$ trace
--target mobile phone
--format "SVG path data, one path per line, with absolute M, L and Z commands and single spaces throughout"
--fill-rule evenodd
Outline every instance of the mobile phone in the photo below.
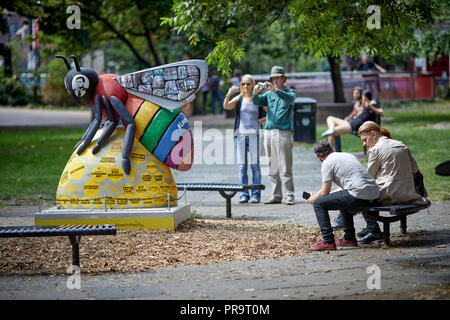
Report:
M 310 198 L 311 194 L 307 192 L 303 192 L 303 193 L 302 197 L 306 200 Z

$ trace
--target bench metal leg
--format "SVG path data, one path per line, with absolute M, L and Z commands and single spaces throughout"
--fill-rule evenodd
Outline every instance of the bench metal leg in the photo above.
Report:
M 388 222 L 383 222 L 383 240 L 386 246 L 389 246 L 390 244 L 390 223 Z
M 404 217 L 402 217 L 400 221 L 401 231 L 402 234 L 406 234 L 407 226 L 406 222 L 407 218 L 405 215 Z
M 226 198 L 226 216 L 227 218 L 231 218 L 232 217 L 231 210 L 231 198 Z
M 76 235 L 74 236 L 69 236 L 70 242 L 72 246 L 72 265 L 76 265 L 76 266 L 80 267 L 79 256 L 79 245 L 81 236 Z
M 226 200 L 226 216 L 227 218 L 231 218 L 232 217 L 231 210 L 231 198 L 238 192 L 234 192 L 228 193 L 224 191 L 220 190 L 219 192 Z

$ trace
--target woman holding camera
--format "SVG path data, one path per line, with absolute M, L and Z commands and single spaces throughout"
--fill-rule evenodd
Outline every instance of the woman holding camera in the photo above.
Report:
M 236 114 L 234 128 L 234 135 L 235 147 L 237 154 L 237 161 L 239 168 L 239 184 L 248 184 L 248 176 L 247 172 L 250 159 L 250 166 L 252 173 L 252 184 L 261 184 L 261 176 L 259 156 L 259 123 L 264 120 L 264 111 L 252 102 L 252 96 L 253 89 L 255 85 L 255 81 L 252 76 L 247 74 L 242 77 L 241 81 L 240 88 L 234 86 L 230 88 L 224 99 L 224 110 L 231 110 L 236 108 Z M 240 198 L 240 203 L 259 203 L 261 199 L 261 190 L 252 190 L 250 199 L 249 190 L 244 190 Z M 238 93 L 239 94 L 230 101 L 230 97 Z

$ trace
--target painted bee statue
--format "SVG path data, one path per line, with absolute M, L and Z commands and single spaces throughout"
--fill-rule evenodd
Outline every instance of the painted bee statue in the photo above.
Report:
M 79 156 L 90 144 L 105 117 L 104 130 L 91 152 L 95 155 L 106 143 L 121 119 L 126 129 L 122 154 L 122 168 L 127 175 L 130 171 L 130 157 L 135 137 L 141 142 L 143 146 L 159 160 L 172 168 L 183 171 L 187 170 L 191 167 L 193 158 L 193 143 L 192 134 L 187 119 L 179 109 L 187 103 L 195 98 L 195 93 L 206 83 L 208 74 L 208 67 L 206 62 L 202 60 L 189 60 L 172 63 L 139 71 L 121 76 L 113 74 L 103 74 L 99 76 L 95 70 L 89 68 L 81 67 L 76 57 L 71 55 L 75 68 L 71 67 L 66 57 L 57 54 L 56 58 L 62 58 L 68 70 L 65 80 L 65 86 L 69 94 L 80 104 L 93 104 L 95 118 L 75 147 Z

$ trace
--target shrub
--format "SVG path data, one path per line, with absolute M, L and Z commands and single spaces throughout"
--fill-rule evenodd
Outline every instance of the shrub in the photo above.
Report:
M 26 86 L 19 79 L 15 77 L 0 77 L 0 105 L 12 105 L 10 106 L 19 105 L 25 105 L 32 101 L 31 100 L 28 94 Z

